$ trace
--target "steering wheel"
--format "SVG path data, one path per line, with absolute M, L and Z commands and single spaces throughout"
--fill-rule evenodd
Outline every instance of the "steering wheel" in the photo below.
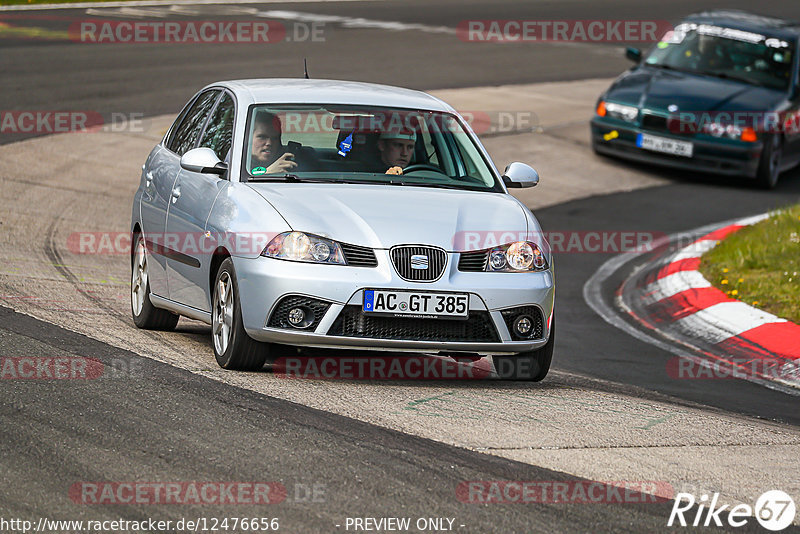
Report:
M 434 165 L 426 163 L 416 163 L 418 164 L 413 164 L 403 169 L 403 173 L 405 174 L 419 170 L 431 170 L 437 172 L 441 174 L 445 174 L 440 168 Z

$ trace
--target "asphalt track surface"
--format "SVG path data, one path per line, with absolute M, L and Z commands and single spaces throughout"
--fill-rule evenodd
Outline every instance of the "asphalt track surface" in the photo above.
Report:
M 455 530 L 463 532 L 568 532 L 599 525 L 611 532 L 659 531 L 670 511 L 670 502 L 588 506 L 584 504 L 496 505 L 465 505 L 455 499 L 455 488 L 463 480 L 527 480 L 573 482 L 575 477 L 422 439 L 203 379 L 168 366 L 41 323 L 3 308 L 0 312 L 4 324 L 0 345 L 4 354 L 24 356 L 33 344 L 41 354 L 55 357 L 78 353 L 121 369 L 124 377 L 67 388 L 20 382 L 3 396 L 2 452 L 5 482 L 1 490 L 3 517 L 53 517 L 144 520 L 155 515 L 151 505 L 76 507 L 64 491 L 77 480 L 129 480 L 133 472 L 138 480 L 281 481 L 288 493 L 286 502 L 264 506 L 158 506 L 158 519 L 178 521 L 181 517 L 280 517 L 282 532 L 334 532 L 346 517 L 455 517 Z M 317 502 L 307 497 L 306 488 L 325 487 Z
M 147 507 L 92 508 L 72 506 L 64 489 L 77 480 L 279 480 L 286 485 L 325 483 L 325 503 L 289 502 L 279 505 L 286 531 L 328 531 L 345 517 L 397 515 L 456 517 L 466 532 L 662 531 L 670 505 L 612 506 L 553 505 L 485 507 L 461 505 L 454 497 L 454 489 L 461 480 L 577 480 L 569 475 L 432 441 L 227 385 L 135 355 L 5 309 L 0 309 L 0 355 L 9 356 L 78 354 L 102 359 L 121 357 L 142 370 L 134 380 L 106 380 L 68 388 L 11 380 L 2 386 L 2 516 L 145 517 L 154 515 Z M 433 32 L 346 27 L 332 23 L 325 43 L 280 43 L 263 47 L 252 45 L 92 45 L 17 39 L 0 39 L 0 110 L 72 109 L 157 115 L 175 112 L 198 87 L 214 79 L 297 75 L 305 55 L 313 76 L 382 82 L 422 89 L 482 86 L 614 76 L 627 66 L 618 45 L 480 45 Z M 582 301 L 582 285 L 609 256 L 605 254 L 565 254 L 557 257 L 559 331 L 553 369 L 630 386 L 633 394 L 671 395 L 677 403 L 696 403 L 731 413 L 777 421 L 794 429 L 800 422 L 797 399 L 744 381 L 677 381 L 662 372 L 670 355 L 608 326 Z M 669 185 L 572 201 L 535 211 L 544 227 L 562 230 L 638 230 L 671 233 L 779 207 L 800 199 L 800 172 L 786 174 L 775 191 L 761 192 L 717 178 L 703 177 L 620 163 L 619 169 L 667 178 Z M 459 20 L 499 18 L 585 19 L 675 19 L 701 8 L 696 2 L 675 2 L 642 10 L 641 2 L 457 2 L 358 2 L 290 5 L 272 4 L 259 7 L 454 28 Z M 800 19 L 800 5 L 762 1 L 760 12 Z M 222 515 L 224 510 L 158 507 L 159 517 Z M 84 19 L 86 10 L 61 10 L 26 14 Z M 26 25 L 63 30 L 64 20 L 26 19 Z M 751 7 L 747 2 L 707 2 L 702 7 Z M 28 136 L 2 135 L 0 145 Z M 604 292 L 611 296 L 618 280 L 612 279 Z

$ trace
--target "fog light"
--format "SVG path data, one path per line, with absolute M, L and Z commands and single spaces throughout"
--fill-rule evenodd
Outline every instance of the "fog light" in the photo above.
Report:
M 298 307 L 299 308 L 292 308 L 288 313 L 288 320 L 291 325 L 298 328 L 302 327 L 305 321 L 306 317 L 306 313 L 303 309 Z
M 504 251 L 495 251 L 491 254 L 489 262 L 493 270 L 499 270 L 503 269 L 506 265 L 506 257 Z
M 331 256 L 331 252 L 330 248 L 327 244 L 322 242 L 318 242 L 313 245 L 311 249 L 311 254 L 314 259 L 319 262 L 323 262 L 328 260 Z
M 533 327 L 533 323 L 530 317 L 526 315 L 522 315 L 515 320 L 513 324 L 513 328 L 516 334 L 521 337 L 528 337 L 530 334 Z

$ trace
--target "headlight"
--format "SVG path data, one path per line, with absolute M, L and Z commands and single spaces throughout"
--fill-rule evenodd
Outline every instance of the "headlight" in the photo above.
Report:
M 742 128 L 732 124 L 725 125 L 717 122 L 711 122 L 703 125 L 703 132 L 716 138 L 726 137 L 730 139 L 742 139 L 744 132 Z M 746 128 L 744 130 L 750 130 L 752 129 Z
M 493 272 L 523 272 L 545 270 L 547 269 L 547 262 L 542 252 L 536 243 L 528 242 L 516 242 L 492 248 L 489 252 L 489 260 L 487 264 L 486 270 Z
M 609 102 L 605 102 L 604 110 L 605 109 L 606 116 L 623 120 L 627 122 L 634 122 L 638 116 L 639 110 L 636 106 L 631 106 Z
M 335 241 L 301 232 L 285 232 L 274 237 L 260 254 L 263 256 L 292 261 L 345 265 L 344 257 L 340 246 Z

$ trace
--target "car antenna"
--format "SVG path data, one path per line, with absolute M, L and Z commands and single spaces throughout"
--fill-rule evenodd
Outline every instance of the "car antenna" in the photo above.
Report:
M 309 79 L 309 76 L 307 66 L 307 61 L 305 57 L 304 59 L 304 77 L 305 79 Z

